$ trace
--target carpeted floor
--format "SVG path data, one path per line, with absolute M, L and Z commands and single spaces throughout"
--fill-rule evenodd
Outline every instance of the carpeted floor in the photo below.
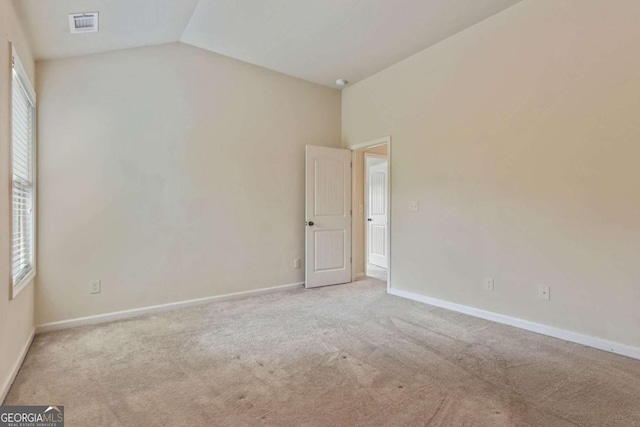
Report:
M 425 426 L 640 426 L 640 361 L 615 355 L 387 295 L 384 283 L 370 279 L 351 284 L 311 290 L 298 290 L 224 302 L 107 324 L 38 335 L 4 404 L 64 404 L 67 426 L 244 426 L 255 425 L 310 426 Z

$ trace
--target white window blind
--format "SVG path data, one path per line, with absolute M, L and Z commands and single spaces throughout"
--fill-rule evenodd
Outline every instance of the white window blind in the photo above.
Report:
M 34 158 L 35 142 L 34 128 L 35 114 L 35 103 L 34 96 L 27 79 L 16 55 L 14 53 L 12 80 L 12 261 L 13 294 L 16 295 L 33 276 L 35 272 L 34 263 Z

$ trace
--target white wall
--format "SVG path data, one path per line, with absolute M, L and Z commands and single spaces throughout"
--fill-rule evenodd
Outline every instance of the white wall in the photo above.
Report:
M 394 288 L 492 311 L 640 347 L 640 48 L 640 3 L 635 0 L 527 0 L 343 91 L 343 142 L 346 147 L 391 134 L 393 147 L 392 168 L 392 264 Z M 551 302 L 537 299 L 537 284 L 551 285 Z M 495 292 L 483 291 L 483 277 L 495 277 Z M 412 213 L 408 209 L 409 200 L 420 200 L 420 211 Z
M 11 49 L 10 42 L 14 43 L 23 64 L 32 82 L 34 81 L 34 64 L 31 52 L 22 29 L 19 24 L 11 0 L 0 0 L 0 209 L 2 221 L 0 221 L 0 404 L 3 399 L 11 378 L 34 328 L 34 301 L 33 284 L 28 284 L 15 299 L 9 301 L 11 282 L 11 267 L 10 263 L 11 253 L 10 222 L 9 218 L 10 186 L 9 180 L 11 167 L 10 154 L 11 136 L 10 132 L 11 104 Z
M 153 305 L 301 282 L 304 268 L 293 270 L 293 258 L 304 258 L 304 144 L 340 146 L 341 92 L 316 85 L 180 43 L 164 45 L 38 63 L 40 171 L 39 176 L 39 273 L 36 290 L 37 324 Z M 89 295 L 89 281 L 102 279 L 102 294 Z

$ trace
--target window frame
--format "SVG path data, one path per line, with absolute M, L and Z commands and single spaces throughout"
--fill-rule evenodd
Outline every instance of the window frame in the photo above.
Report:
M 13 44 L 11 49 L 12 55 L 11 88 L 10 92 L 11 98 L 9 114 L 9 134 L 10 140 L 9 149 L 10 153 L 9 160 L 9 179 L 10 185 L 9 197 L 10 229 L 11 242 L 13 242 L 14 224 L 13 206 L 14 202 L 14 173 L 13 150 L 13 112 L 14 77 L 16 77 L 23 91 L 31 104 L 32 112 L 31 132 L 32 136 L 30 143 L 31 147 L 29 160 L 31 168 L 30 181 L 31 189 L 31 270 L 16 283 L 14 283 L 13 270 L 13 243 L 11 243 L 10 258 L 10 299 L 15 299 L 22 290 L 26 288 L 28 284 L 32 282 L 36 275 L 36 199 L 37 173 L 36 150 L 37 145 L 36 126 L 36 95 L 30 80 L 17 53 Z

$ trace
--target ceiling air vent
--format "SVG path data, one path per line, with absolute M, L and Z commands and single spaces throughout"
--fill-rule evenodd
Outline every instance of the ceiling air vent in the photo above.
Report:
M 87 12 L 89 13 L 69 14 L 69 20 L 70 30 L 72 34 L 81 33 L 94 32 L 98 32 L 98 12 Z

